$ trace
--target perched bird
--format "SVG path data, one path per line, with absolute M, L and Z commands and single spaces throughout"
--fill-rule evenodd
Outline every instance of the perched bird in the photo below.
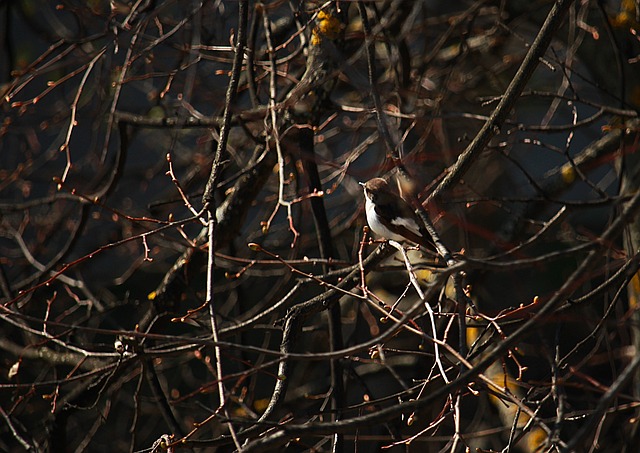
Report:
M 427 248 L 433 248 L 433 243 L 431 237 L 424 228 L 421 221 L 417 216 L 413 208 L 397 193 L 393 191 L 387 182 L 381 178 L 374 178 L 364 183 L 359 184 L 363 186 L 365 198 L 365 208 L 368 225 L 374 233 L 389 240 L 413 242 Z

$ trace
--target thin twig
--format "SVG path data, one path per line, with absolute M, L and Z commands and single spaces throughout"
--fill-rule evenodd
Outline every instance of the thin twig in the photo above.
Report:
M 402 254 L 409 277 L 412 284 L 418 295 L 423 302 L 429 316 L 432 330 L 432 338 L 437 341 L 437 332 L 434 313 L 430 305 L 428 300 L 425 299 L 425 295 L 419 285 L 412 266 L 405 249 L 397 241 L 390 240 L 389 244 L 398 250 Z M 443 379 L 447 384 L 450 382 L 447 376 L 441 361 L 438 345 L 438 343 L 434 340 L 434 351 L 435 359 Z
M 244 54 L 244 49 L 246 45 L 246 31 L 248 16 L 248 4 L 247 0 L 240 0 L 239 5 L 239 20 L 236 45 L 231 76 L 227 91 L 223 123 L 220 132 L 220 137 L 203 197 L 203 203 L 208 212 L 208 251 L 206 297 L 206 302 L 209 308 L 212 338 L 217 344 L 219 338 L 213 293 L 215 262 L 216 214 L 214 194 L 220 174 L 223 158 L 226 154 L 226 148 L 230 130 L 231 108 L 236 96 Z M 223 380 L 222 357 L 220 347 L 216 345 L 214 349 L 219 401 L 219 410 L 222 409 L 228 421 L 226 423 L 238 451 L 242 451 L 242 447 L 238 438 L 233 424 L 230 420 L 230 415 L 226 400 L 226 391 Z

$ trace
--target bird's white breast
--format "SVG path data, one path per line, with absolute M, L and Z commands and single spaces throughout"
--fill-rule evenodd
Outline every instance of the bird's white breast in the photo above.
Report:
M 378 216 L 375 212 L 374 205 L 368 197 L 364 197 L 366 198 L 365 207 L 367 222 L 370 228 L 374 233 L 387 239 L 399 241 L 405 240 L 404 236 L 397 235 L 387 228 L 384 224 L 379 221 Z

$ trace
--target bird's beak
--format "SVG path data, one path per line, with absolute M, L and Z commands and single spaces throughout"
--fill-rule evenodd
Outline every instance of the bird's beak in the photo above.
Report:
M 366 183 L 362 182 L 358 182 L 358 184 L 364 187 Z

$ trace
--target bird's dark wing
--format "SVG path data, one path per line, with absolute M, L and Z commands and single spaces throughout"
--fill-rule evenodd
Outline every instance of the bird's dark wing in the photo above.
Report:
M 421 221 L 416 215 L 410 205 L 400 198 L 396 198 L 394 202 L 384 203 L 378 203 L 375 208 L 378 215 L 382 220 L 389 220 L 391 224 L 386 227 L 408 240 L 426 247 L 431 247 L 433 243 L 430 236 L 424 229 Z

